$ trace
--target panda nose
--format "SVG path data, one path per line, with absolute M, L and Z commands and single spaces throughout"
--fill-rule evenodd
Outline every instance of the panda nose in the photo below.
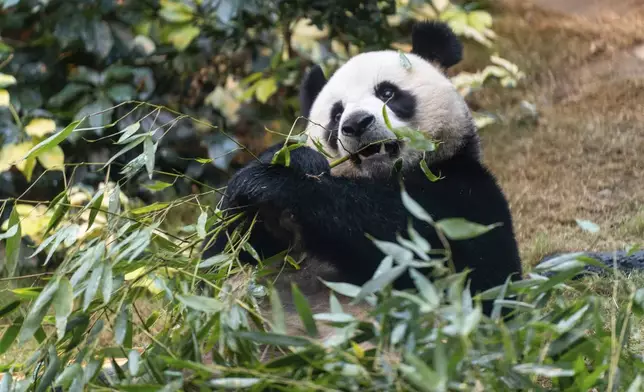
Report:
M 369 113 L 365 112 L 357 112 L 350 115 L 343 123 L 341 129 L 342 133 L 347 136 L 356 137 L 360 137 L 375 121 L 375 116 Z

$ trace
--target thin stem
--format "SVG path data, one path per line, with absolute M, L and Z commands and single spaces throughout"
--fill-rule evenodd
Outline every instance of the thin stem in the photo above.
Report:
M 23 124 L 13 104 L 9 103 L 9 110 L 13 117 L 15 122 L 19 127 L 22 131 L 23 127 Z

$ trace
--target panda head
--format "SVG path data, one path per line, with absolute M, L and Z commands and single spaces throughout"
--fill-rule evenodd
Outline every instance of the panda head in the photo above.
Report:
M 398 52 L 389 50 L 363 53 L 352 58 L 335 72 L 327 81 L 320 67 L 316 65 L 304 79 L 300 92 L 302 115 L 309 120 L 306 130 L 311 147 L 316 140 L 335 159 L 348 156 L 352 158 L 333 168 L 333 175 L 374 178 L 391 175 L 395 161 L 402 160 L 403 170 L 416 164 L 424 157 L 431 163 L 447 159 L 463 149 L 466 144 L 469 151 L 478 155 L 478 140 L 473 119 L 465 101 L 445 74 L 445 70 L 459 62 L 462 57 L 462 47 L 458 39 L 447 25 L 435 21 L 415 24 L 412 35 L 412 52 L 404 55 L 412 67 L 407 66 Z M 385 122 L 382 111 L 385 104 L 391 128 L 406 127 L 429 133 L 439 144 L 437 151 L 425 153 L 408 148 L 403 141 L 398 141 Z

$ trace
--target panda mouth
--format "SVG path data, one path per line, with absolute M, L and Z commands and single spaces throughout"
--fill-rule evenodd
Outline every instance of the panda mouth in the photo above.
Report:
M 371 144 L 359 149 L 355 155 L 358 160 L 361 158 L 368 158 L 377 155 L 388 155 L 391 157 L 395 157 L 399 154 L 400 150 L 400 146 L 398 142 L 394 141 L 384 142 Z

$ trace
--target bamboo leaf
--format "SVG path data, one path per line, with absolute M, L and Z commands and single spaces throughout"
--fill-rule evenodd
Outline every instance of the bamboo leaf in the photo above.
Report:
M 27 153 L 23 159 L 35 158 L 40 154 L 50 149 L 59 144 L 69 136 L 77 127 L 80 123 L 80 121 L 74 121 L 58 133 L 54 134 L 36 145 Z
M 436 222 L 436 226 L 451 240 L 464 240 L 474 238 L 482 235 L 497 227 L 501 226 L 503 224 L 499 223 L 488 225 L 483 225 L 468 221 L 462 218 L 448 218 Z
M 224 304 L 216 299 L 202 296 L 190 295 L 176 295 L 176 298 L 187 307 L 203 312 L 210 313 L 215 313 L 219 312 L 224 309 Z
M 318 332 L 309 304 L 307 300 L 298 288 L 293 282 L 291 286 L 293 300 L 295 307 L 303 323 L 308 335 L 312 337 L 317 336 Z
M 57 330 L 58 341 L 60 341 L 64 336 L 68 318 L 71 315 L 73 307 L 73 289 L 71 284 L 67 278 L 63 277 L 60 280 L 56 294 L 53 300 L 53 304 L 55 312 L 56 332 Z

